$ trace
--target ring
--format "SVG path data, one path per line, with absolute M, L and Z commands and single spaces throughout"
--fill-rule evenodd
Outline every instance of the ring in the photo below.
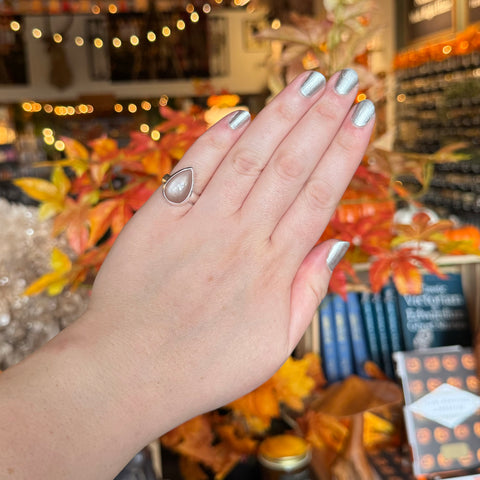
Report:
M 191 196 L 193 192 L 193 184 L 194 182 L 193 167 L 186 167 L 172 174 L 167 174 L 162 177 L 162 189 L 165 200 L 172 205 L 180 205 L 186 202 Z

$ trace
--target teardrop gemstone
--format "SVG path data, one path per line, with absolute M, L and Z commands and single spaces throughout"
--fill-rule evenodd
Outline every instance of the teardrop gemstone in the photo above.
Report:
M 170 203 L 178 205 L 187 201 L 193 192 L 193 167 L 187 167 L 171 175 L 163 186 L 163 194 L 166 200 Z

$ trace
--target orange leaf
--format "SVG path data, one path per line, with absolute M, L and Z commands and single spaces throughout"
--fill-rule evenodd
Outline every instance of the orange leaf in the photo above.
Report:
M 88 247 L 94 246 L 106 233 L 110 226 L 113 213 L 118 204 L 118 200 L 112 199 L 101 202 L 94 207 L 89 213 L 90 231 L 90 235 L 88 243 Z
M 393 270 L 392 274 L 393 280 L 398 291 L 401 295 L 410 294 L 420 294 L 422 290 L 422 277 L 418 267 L 406 260 L 405 261 L 398 263 Z

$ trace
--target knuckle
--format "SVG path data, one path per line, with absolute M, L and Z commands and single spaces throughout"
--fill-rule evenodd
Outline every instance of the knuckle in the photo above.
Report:
M 334 194 L 335 190 L 332 185 L 331 185 L 323 179 L 318 178 L 316 179 L 312 179 L 306 183 L 303 191 L 308 206 L 313 210 L 332 210 L 335 208 L 337 201 Z
M 275 107 L 275 114 L 276 118 L 277 118 L 291 122 L 292 118 L 298 117 L 298 108 L 291 102 L 279 102 Z
M 237 151 L 233 157 L 233 167 L 238 174 L 246 176 L 258 176 L 262 170 L 262 166 L 259 155 L 253 151 L 245 149 Z
M 328 282 L 326 285 L 324 282 L 318 283 L 320 282 L 310 282 L 309 285 L 310 290 L 315 300 L 318 305 L 322 302 L 326 295 L 328 290 Z
M 305 166 L 301 159 L 305 157 L 300 153 L 284 152 L 286 153 L 280 153 L 274 160 L 274 168 L 279 177 L 286 180 L 296 179 L 302 176 L 305 170 Z
M 211 131 L 207 131 L 200 139 L 202 140 L 204 145 L 206 149 L 216 151 L 223 152 L 227 148 L 229 144 L 229 140 L 224 137 L 226 136 L 214 134 L 215 132 Z
M 343 110 L 337 105 L 335 105 L 330 102 L 319 102 L 314 108 L 316 112 L 322 119 L 327 121 L 328 123 L 332 122 L 337 123 L 339 120 L 339 113 Z

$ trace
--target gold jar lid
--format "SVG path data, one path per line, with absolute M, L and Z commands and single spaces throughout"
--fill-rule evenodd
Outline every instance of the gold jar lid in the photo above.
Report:
M 297 436 L 286 434 L 266 438 L 260 445 L 258 455 L 258 459 L 261 464 L 266 467 L 274 470 L 287 471 L 291 471 L 305 466 L 311 461 L 311 451 L 309 446 L 305 440 Z

